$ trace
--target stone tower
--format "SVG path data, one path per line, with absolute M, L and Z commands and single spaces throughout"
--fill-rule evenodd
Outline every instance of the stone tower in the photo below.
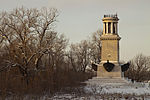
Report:
M 121 39 L 118 34 L 118 20 L 119 20 L 117 16 L 117 14 L 115 15 L 104 15 L 104 18 L 102 19 L 103 23 L 103 32 L 100 38 L 101 40 L 101 62 L 98 67 L 97 72 L 97 77 L 107 78 L 120 77 L 121 77 L 121 68 L 119 62 L 119 40 Z M 103 65 L 103 64 L 107 62 L 108 60 L 109 62 L 114 64 L 115 65 L 111 72 L 106 71 Z

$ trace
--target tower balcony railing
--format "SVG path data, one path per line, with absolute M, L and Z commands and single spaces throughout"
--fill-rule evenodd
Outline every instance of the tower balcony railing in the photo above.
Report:
M 104 15 L 104 18 L 107 17 L 117 18 L 117 14 L 111 14 L 107 15 Z

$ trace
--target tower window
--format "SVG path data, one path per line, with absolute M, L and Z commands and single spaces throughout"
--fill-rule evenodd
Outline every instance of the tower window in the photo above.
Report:
M 116 28 L 114 27 L 116 27 L 114 22 L 113 25 L 113 33 L 117 33 L 115 31 Z
M 103 33 L 106 33 L 106 22 L 104 23 L 105 25 L 105 32 Z
M 108 33 L 111 33 L 111 24 L 112 23 L 108 22 Z

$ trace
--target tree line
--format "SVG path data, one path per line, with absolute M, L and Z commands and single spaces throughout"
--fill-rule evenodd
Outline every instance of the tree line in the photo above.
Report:
M 59 90 L 66 86 L 70 86 L 78 84 L 79 82 L 89 78 L 93 75 L 90 73 L 87 74 L 85 68 L 90 65 L 90 60 L 99 61 L 100 57 L 100 43 L 99 38 L 100 32 L 95 32 L 90 40 L 84 40 L 79 43 L 69 45 L 68 39 L 62 34 L 57 32 L 54 28 L 55 28 L 57 20 L 59 13 L 57 10 L 58 9 L 50 8 L 51 9 L 43 8 L 39 10 L 37 9 L 27 9 L 23 7 L 21 8 L 17 8 L 12 11 L 8 12 L 1 12 L 0 15 L 0 84 L 0 90 L 5 92 L 11 90 L 15 91 L 16 90 L 19 94 L 23 90 L 28 92 L 37 89 L 36 91 L 49 90 L 51 92 Z

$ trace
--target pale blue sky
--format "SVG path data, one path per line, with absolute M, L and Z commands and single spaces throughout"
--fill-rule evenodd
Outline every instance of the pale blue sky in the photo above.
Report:
M 128 61 L 129 60 L 139 53 L 142 53 L 148 56 L 150 56 L 150 0 L 0 0 L 0 9 L 1 11 L 5 10 L 8 11 L 13 9 L 14 8 L 23 6 L 27 8 L 33 8 L 50 7 L 54 7 L 58 9 L 60 13 L 60 15 L 58 18 L 57 26 L 55 30 L 66 35 L 66 37 L 70 39 L 70 42 L 74 42 L 75 43 L 87 38 L 92 34 L 90 33 L 94 32 L 99 29 L 102 29 L 102 23 L 101 19 L 102 19 L 104 14 L 113 14 L 117 13 L 120 20 L 119 21 L 119 34 L 122 38 L 120 42 L 120 59 Z

